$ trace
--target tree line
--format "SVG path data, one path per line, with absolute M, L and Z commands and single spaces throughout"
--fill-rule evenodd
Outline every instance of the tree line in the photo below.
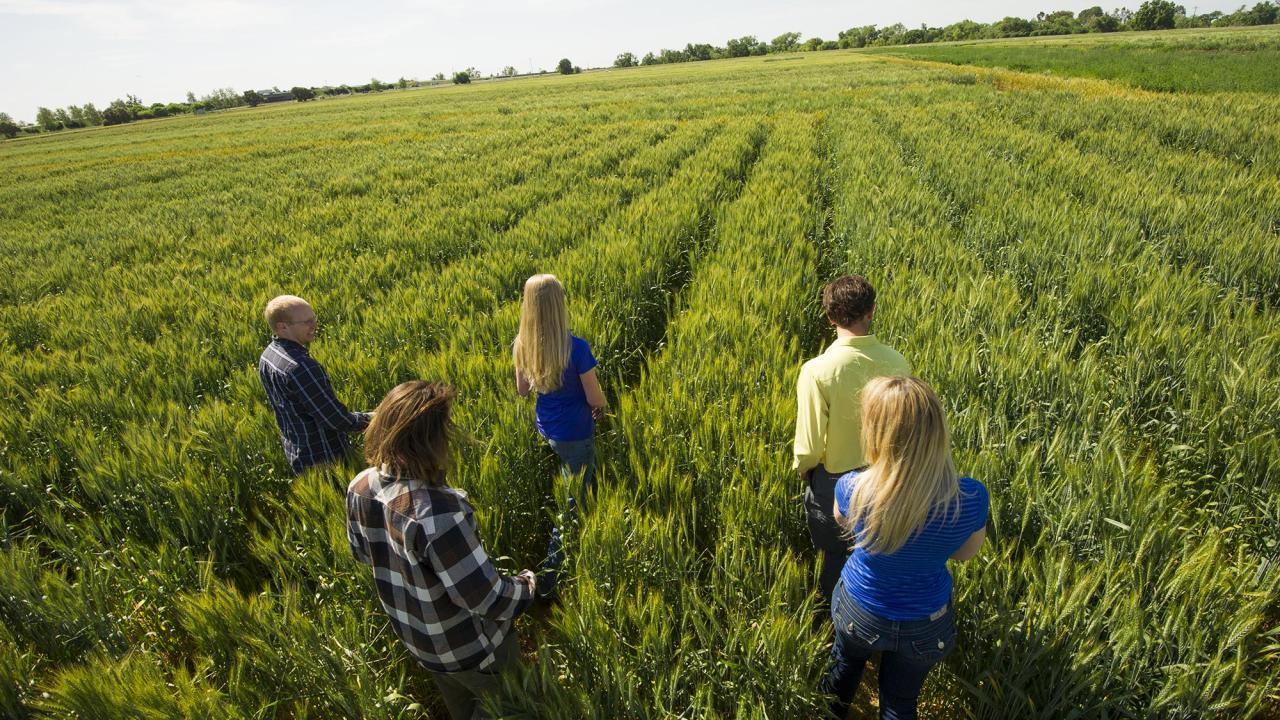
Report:
M 815 51 L 967 40 L 1116 32 L 1128 30 L 1152 30 L 1263 25 L 1275 24 L 1280 18 L 1280 5 L 1271 0 L 1265 0 L 1247 9 L 1244 5 L 1234 13 L 1215 12 L 1189 15 L 1185 7 L 1166 0 L 1147 0 L 1136 11 L 1120 8 L 1108 13 L 1097 5 L 1074 14 L 1070 11 L 1040 12 L 1032 19 L 1009 16 L 990 24 L 964 20 L 946 26 L 909 28 L 900 23 L 883 27 L 871 25 L 850 28 L 839 33 L 837 39 L 828 40 L 815 36 L 802 41 L 799 32 L 786 32 L 766 42 L 750 35 L 728 40 L 723 47 L 705 43 L 687 44 L 684 49 L 661 49 L 638 58 L 631 51 L 619 54 L 613 64 L 616 68 L 752 56 L 784 52 Z
M 287 91 L 274 87 L 268 90 L 238 92 L 231 88 L 220 88 L 198 99 L 191 91 L 187 93 L 186 102 L 156 103 L 147 104 L 133 94 L 113 101 L 105 108 L 99 109 L 92 103 L 56 108 L 38 107 L 34 124 L 19 123 L 6 113 L 0 112 L 0 137 L 12 138 L 20 134 L 33 134 L 96 126 L 107 126 L 184 114 L 200 113 L 284 101 L 305 101 L 327 96 L 377 92 L 392 89 L 400 89 L 441 82 L 445 79 L 442 73 L 431 81 L 402 78 L 393 83 L 382 82 L 375 78 L 366 84 L 313 87 L 296 86 Z
M 95 126 L 106 126 L 183 114 L 197 113 L 292 100 L 302 102 L 324 97 L 357 94 L 442 84 L 449 81 L 443 73 L 436 73 L 429 81 L 402 77 L 394 83 L 383 82 L 374 77 L 367 84 L 314 87 L 296 86 L 286 91 L 274 86 L 271 90 L 238 92 L 231 88 L 220 89 L 198 99 L 189 91 L 185 102 L 159 103 L 146 104 L 133 94 L 113 101 L 107 108 L 100 110 L 92 103 L 58 108 L 38 107 L 34 124 L 19 123 L 6 113 L 0 112 L 0 137 L 12 138 L 20 134 L 32 134 Z M 484 74 L 472 66 L 451 76 L 454 84 L 464 84 L 483 78 Z M 581 72 L 581 68 L 562 58 L 556 70 L 564 74 Z M 521 73 L 513 66 L 508 65 L 492 77 L 515 77 Z M 548 73 L 544 68 L 538 74 Z

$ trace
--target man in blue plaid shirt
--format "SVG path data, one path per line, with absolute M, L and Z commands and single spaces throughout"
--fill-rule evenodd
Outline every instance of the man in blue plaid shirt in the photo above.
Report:
M 348 447 L 347 434 L 364 430 L 370 422 L 369 413 L 351 412 L 336 398 L 328 377 L 322 366 L 310 356 L 307 347 L 316 337 L 317 315 L 304 299 L 290 295 L 275 297 L 267 304 L 264 315 L 274 337 L 262 354 L 258 366 L 260 378 L 278 422 L 285 454 L 294 473 L 299 474 L 308 468 L 341 459 Z

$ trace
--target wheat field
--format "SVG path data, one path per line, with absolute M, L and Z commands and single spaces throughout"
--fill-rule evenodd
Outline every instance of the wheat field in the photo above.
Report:
M 931 718 L 1280 717 L 1280 99 L 1267 93 L 1155 93 L 1104 80 L 1064 78 L 838 51 L 656 67 L 269 106 L 0 143 L 0 443 L 0 714 L 8 717 L 443 718 L 433 684 L 392 636 L 364 569 L 347 552 L 341 493 L 355 466 L 291 477 L 254 366 L 267 337 L 260 310 L 270 296 L 293 291 L 314 303 L 323 327 L 313 350 L 350 408 L 368 410 L 398 381 L 442 378 L 458 387 L 455 482 L 472 496 L 489 551 L 508 573 L 536 565 L 566 491 L 510 376 L 522 280 L 541 271 L 565 281 L 574 331 L 592 342 L 614 410 L 600 428 L 601 498 L 570 533 L 560 603 L 523 617 L 524 665 L 498 703 L 508 717 L 784 718 L 813 716 L 832 630 L 816 599 L 816 568 L 790 463 L 796 371 L 831 340 L 817 301 L 822 282 L 845 271 L 866 274 L 880 291 L 876 330 L 944 397 L 960 467 L 992 490 L 991 540 L 975 560 L 956 569 L 959 648 L 932 676 L 921 704 Z

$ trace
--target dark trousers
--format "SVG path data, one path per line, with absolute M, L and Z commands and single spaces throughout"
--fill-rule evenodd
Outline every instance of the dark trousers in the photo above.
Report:
M 822 563 L 819 580 L 819 587 L 823 598 L 829 602 L 844 565 L 850 553 L 852 540 L 846 537 L 844 529 L 836 522 L 833 512 L 835 482 L 838 476 L 827 472 L 823 465 L 819 465 L 808 474 L 808 486 L 805 493 L 804 503 L 809 533 L 814 546 L 822 555 Z
M 500 673 L 515 666 L 518 661 L 519 647 L 514 624 L 495 651 L 495 662 L 484 670 L 476 670 L 448 673 L 432 671 L 432 675 L 452 720 L 476 720 L 489 717 L 480 706 L 481 698 L 499 689 L 501 685 Z
M 881 653 L 879 680 L 880 719 L 885 720 L 912 720 L 917 717 L 917 703 L 921 688 L 930 670 L 955 648 L 954 608 L 949 605 L 933 617 L 914 621 L 893 621 L 881 618 L 862 607 L 847 593 L 842 582 L 834 590 L 832 613 L 835 637 L 831 654 L 831 667 L 820 688 L 825 693 L 836 696 L 830 707 L 831 716 L 842 720 L 847 717 L 849 706 L 857 690 L 866 663 L 874 651 Z

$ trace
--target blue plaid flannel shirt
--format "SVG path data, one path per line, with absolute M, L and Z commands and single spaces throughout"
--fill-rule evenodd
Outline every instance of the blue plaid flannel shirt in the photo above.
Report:
M 369 467 L 351 482 L 347 491 L 347 536 L 354 558 L 371 566 L 377 593 L 394 631 L 414 657 L 430 670 L 444 673 L 486 669 L 494 663 L 494 652 L 512 630 L 512 621 L 534 601 L 534 587 L 522 578 L 503 575 L 492 564 L 479 539 L 471 506 L 462 491 L 447 487 L 436 487 Z
M 339 459 L 348 447 L 347 434 L 363 430 L 370 423 L 369 413 L 351 412 L 336 398 L 326 372 L 301 343 L 274 337 L 262 354 L 258 366 L 260 378 L 279 425 L 284 452 L 293 471 L 298 474 L 309 467 Z

